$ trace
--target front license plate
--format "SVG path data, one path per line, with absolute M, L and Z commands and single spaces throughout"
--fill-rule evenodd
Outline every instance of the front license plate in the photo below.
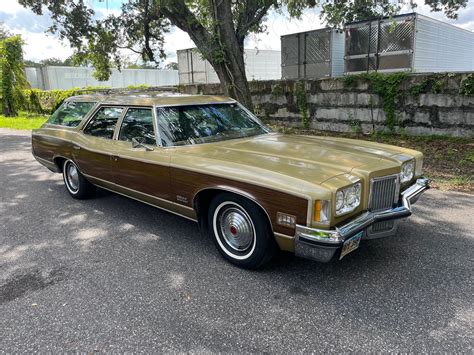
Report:
M 362 237 L 364 232 L 362 231 L 355 235 L 344 242 L 339 260 L 340 260 L 346 255 L 357 249 L 359 247 L 360 241 Z

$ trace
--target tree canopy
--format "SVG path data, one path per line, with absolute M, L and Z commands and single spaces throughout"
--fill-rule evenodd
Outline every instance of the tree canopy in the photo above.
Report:
M 353 1 L 334 1 L 322 2 L 321 7 L 321 18 L 330 26 L 342 28 L 345 23 L 383 16 L 390 16 L 400 13 L 402 3 L 408 4 L 411 8 L 416 9 L 417 3 L 413 0 L 405 1 L 375 0 L 355 0 Z M 425 0 L 425 4 L 429 5 L 432 11 L 443 11 L 448 18 L 457 18 L 457 13 L 461 7 L 465 7 L 468 0 Z
M 22 46 L 23 42 L 20 36 L 12 36 L 0 39 L 0 83 L 1 103 L 3 114 L 6 116 L 16 116 L 19 108 L 23 99 L 23 94 L 22 90 L 29 87 L 24 70 Z
M 43 59 L 39 61 L 27 60 L 24 61 L 25 66 L 33 67 L 46 66 L 73 66 L 75 63 L 74 56 L 71 56 L 63 60 L 59 58 L 54 57 L 48 58 Z
M 178 27 L 189 35 L 205 59 L 209 61 L 218 75 L 225 93 L 252 108 L 252 103 L 244 66 L 244 41 L 249 34 L 265 31 L 265 19 L 269 11 L 287 11 L 291 17 L 299 17 L 305 9 L 318 7 L 322 9 L 321 15 L 326 24 L 333 26 L 340 26 L 345 22 L 369 17 L 394 14 L 400 10 L 399 1 L 389 0 L 353 0 L 349 1 L 289 0 L 247 0 L 243 1 L 223 0 L 126 0 L 123 4 L 119 15 L 110 15 L 102 19 L 88 6 L 85 0 L 19 0 L 20 4 L 31 9 L 39 15 L 46 9 L 51 15 L 53 26 L 49 29 L 70 42 L 80 60 L 90 61 L 96 70 L 96 77 L 100 80 L 107 80 L 114 65 L 120 68 L 122 64 L 121 51 L 127 49 L 140 55 L 144 63 L 149 61 L 159 63 L 165 56 L 163 48 L 165 35 L 172 25 Z M 448 17 L 455 17 L 460 7 L 466 6 L 467 0 L 424 0 L 435 11 L 444 11 Z

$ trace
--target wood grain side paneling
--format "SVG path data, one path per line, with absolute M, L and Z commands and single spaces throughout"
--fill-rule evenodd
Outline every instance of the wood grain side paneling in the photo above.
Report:
M 277 224 L 277 211 L 296 216 L 296 223 L 306 225 L 308 202 L 306 199 L 252 184 L 253 183 L 245 183 L 224 178 L 173 167 L 171 169 L 171 182 L 172 190 L 176 198 L 177 195 L 185 197 L 187 202 L 181 202 L 185 205 L 192 207 L 193 201 L 197 193 L 203 189 L 210 188 L 237 190 L 242 192 L 262 206 L 267 213 L 272 224 L 274 232 L 292 236 L 294 233 L 294 228 L 285 227 Z
M 170 179 L 169 166 L 140 161 L 124 157 L 119 157 L 117 160 L 112 162 L 112 174 L 114 178 L 114 182 L 119 185 L 150 195 L 163 199 L 174 201 L 173 198 L 170 187 Z

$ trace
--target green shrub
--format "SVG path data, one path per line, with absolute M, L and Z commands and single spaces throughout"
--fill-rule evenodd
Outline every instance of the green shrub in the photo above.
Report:
M 369 83 L 369 92 L 376 94 L 382 99 L 382 104 L 386 117 L 386 125 L 392 132 L 397 124 L 396 110 L 398 101 L 402 96 L 403 93 L 400 89 L 400 84 L 409 76 L 403 72 L 397 73 L 383 74 L 376 72 L 371 73 L 366 73 L 346 76 L 341 79 L 343 82 L 344 88 L 349 89 L 354 89 L 361 80 Z
M 414 96 L 415 98 L 419 97 L 422 93 L 426 93 L 431 91 L 432 93 L 437 94 L 441 93 L 444 91 L 447 84 L 447 80 L 451 74 L 439 73 L 434 73 L 427 76 L 421 83 L 411 86 L 408 91 L 410 95 Z
M 366 80 L 370 81 L 371 90 L 379 96 L 382 100 L 382 104 L 386 117 L 386 124 L 390 131 L 394 131 L 395 125 L 398 123 L 395 111 L 396 111 L 399 98 L 401 98 L 403 93 L 400 89 L 400 85 L 407 77 L 406 73 L 401 72 L 399 73 L 384 74 L 376 73 L 372 73 L 364 75 Z
M 459 91 L 461 95 L 468 96 L 474 95 L 474 73 L 471 73 L 466 76 L 461 82 L 460 89 Z
M 125 88 L 128 89 L 133 90 L 140 89 L 148 89 L 150 86 L 146 84 L 140 84 L 138 85 L 130 85 Z
M 284 92 L 283 88 L 281 84 L 277 83 L 272 88 L 271 94 L 273 97 L 277 97 L 283 95 L 284 93 Z
M 309 116 L 308 111 L 308 106 L 306 89 L 304 81 L 298 81 L 296 84 L 295 91 L 296 97 L 296 101 L 301 117 L 302 126 L 306 129 L 309 128 L 310 124 Z
M 361 76 L 356 74 L 354 75 L 349 75 L 342 77 L 343 84 L 344 88 L 348 89 L 352 89 L 356 87 Z
M 110 88 L 104 87 L 88 87 L 86 88 L 76 88 L 64 90 L 51 90 L 29 89 L 23 90 L 24 101 L 22 107 L 23 110 L 34 113 L 47 114 L 51 114 L 62 104 L 64 100 L 72 96 L 95 93 L 103 91 Z

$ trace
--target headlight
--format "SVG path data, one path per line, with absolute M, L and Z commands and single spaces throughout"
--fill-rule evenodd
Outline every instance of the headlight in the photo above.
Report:
M 351 186 L 341 190 L 337 191 L 336 196 L 336 215 L 340 215 L 345 213 L 350 212 L 357 208 L 360 204 L 361 196 L 361 183 L 357 182 Z
M 400 182 L 403 183 L 411 180 L 413 177 L 414 176 L 415 164 L 414 160 L 410 160 L 410 161 L 405 162 L 402 164 L 400 178 Z
M 423 162 L 423 158 L 421 158 L 416 161 L 416 166 L 415 166 L 416 168 L 415 175 L 419 177 L 420 176 L 422 175 Z
M 338 191 L 336 194 L 336 210 L 340 210 L 343 206 L 344 202 L 344 195 L 342 191 Z

